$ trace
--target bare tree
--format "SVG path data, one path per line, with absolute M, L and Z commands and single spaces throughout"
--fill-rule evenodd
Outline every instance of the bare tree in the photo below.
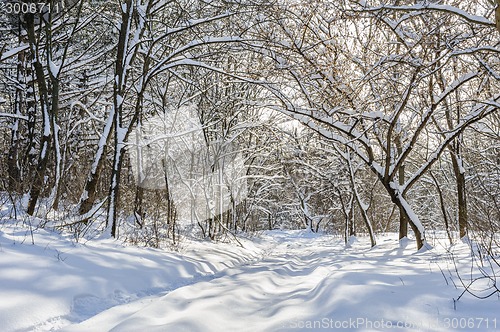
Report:
M 424 228 L 405 195 L 440 157 L 447 148 L 467 127 L 497 110 L 499 95 L 486 88 L 481 88 L 481 82 L 496 77 L 495 64 L 489 60 L 497 53 L 492 33 L 494 25 L 489 20 L 466 14 L 461 10 L 448 6 L 444 8 L 437 5 L 390 6 L 382 4 L 369 6 L 364 3 L 355 3 L 345 7 L 339 3 L 314 2 L 306 6 L 289 6 L 263 20 L 259 34 L 265 41 L 265 55 L 274 61 L 276 70 L 283 78 L 277 82 L 270 79 L 269 88 L 280 101 L 275 108 L 309 126 L 327 139 L 345 145 L 372 170 L 386 190 L 393 202 L 408 221 L 416 237 L 418 249 L 425 244 Z M 462 108 L 461 116 L 452 127 L 445 132 L 439 143 L 421 157 L 419 146 L 425 146 L 427 140 L 424 135 L 433 117 L 443 114 L 445 103 L 454 94 L 458 94 Z M 446 85 L 438 89 L 432 84 L 431 98 L 422 95 L 436 75 L 436 66 L 440 66 L 444 72 L 450 69 L 452 59 L 475 62 L 468 71 L 446 81 Z M 447 36 L 437 36 L 433 27 L 443 23 L 443 17 L 451 21 Z M 434 38 L 441 40 L 436 46 L 442 51 L 439 58 L 429 57 L 429 47 L 436 45 L 428 42 Z M 455 29 L 473 29 L 477 32 L 463 41 L 454 34 Z M 413 158 L 420 166 L 410 170 L 407 165 Z M 404 183 L 400 183 L 403 166 L 408 174 Z M 466 91 L 480 91 L 471 99 Z

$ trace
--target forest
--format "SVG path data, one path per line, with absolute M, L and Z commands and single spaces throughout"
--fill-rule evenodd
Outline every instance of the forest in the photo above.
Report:
M 0 324 L 3 332 L 188 331 L 312 331 L 340 329 L 354 331 L 499 331 L 500 315 L 500 0 L 0 0 Z
M 156 247 L 175 242 L 184 234 L 193 233 L 199 238 L 217 241 L 241 233 L 272 229 L 302 229 L 341 235 L 346 239 L 357 234 L 369 236 L 373 247 L 379 233 L 398 232 L 400 240 L 411 234 L 420 250 L 430 234 L 441 234 L 451 243 L 465 237 L 477 239 L 489 253 L 497 251 L 500 226 L 500 5 L 498 0 L 460 1 L 396 1 L 206 0 L 137 0 L 115 1 L 52 0 L 40 2 L 1 2 L 0 81 L 0 196 L 4 217 L 27 221 L 33 215 L 43 220 L 39 227 L 55 227 L 81 237 L 92 229 L 115 238 L 122 236 L 135 243 Z

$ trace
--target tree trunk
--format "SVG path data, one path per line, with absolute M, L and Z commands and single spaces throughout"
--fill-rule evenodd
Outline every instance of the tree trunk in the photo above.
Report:
M 113 167 L 111 177 L 111 182 L 109 192 L 109 199 L 107 215 L 106 229 L 106 233 L 112 237 L 117 237 L 117 212 L 120 193 L 120 182 L 123 159 L 123 154 L 124 146 L 121 135 L 121 130 L 115 130 L 115 152 L 113 162 Z
M 399 209 L 399 240 L 404 239 L 402 238 L 407 237 L 408 233 L 408 218 L 407 218 L 405 213 Z M 399 168 L 398 173 L 398 180 L 400 185 L 403 185 L 405 181 L 405 167 L 403 163 Z M 401 142 L 399 134 L 396 140 L 396 144 L 398 153 L 398 155 L 402 155 L 402 149 Z M 404 194 L 403 197 L 404 199 Z
M 135 222 L 141 229 L 143 228 L 143 224 L 144 214 L 143 206 L 144 188 L 140 186 L 137 186 L 136 188 L 134 204 L 134 214 Z
M 8 153 L 8 159 L 9 191 L 14 192 L 20 192 L 21 178 L 21 172 L 19 160 L 19 141 L 20 119 L 16 117 L 12 126 L 11 133 L 11 142 Z M 24 52 L 20 52 L 18 56 L 17 73 L 17 82 L 14 106 L 14 112 L 17 116 L 21 116 L 21 110 L 25 102 L 24 98 L 26 91 L 24 68 L 25 68 L 26 64 L 24 60 L 25 57 Z
M 417 244 L 417 249 L 421 249 L 425 242 L 424 232 L 423 227 L 420 221 L 409 205 L 405 198 L 401 194 L 398 189 L 391 188 L 391 183 L 384 183 L 384 186 L 388 192 L 390 196 L 393 203 L 397 206 L 399 210 L 404 216 L 408 221 L 409 224 L 415 235 L 416 240 Z
M 496 22 L 496 27 L 499 33 L 500 33 L 500 0 L 496 0 L 495 18 Z
M 169 181 L 168 176 L 168 171 L 165 159 L 162 160 L 164 173 L 165 185 L 165 196 L 166 200 L 167 220 L 167 225 L 168 229 L 167 236 L 170 231 L 172 232 L 172 237 L 174 244 L 176 240 L 175 235 L 175 228 L 177 216 L 177 213 L 174 200 L 171 193 Z
M 430 175 L 434 182 L 438 193 L 441 209 L 441 211 L 443 215 L 445 226 L 447 234 L 450 244 L 453 244 L 453 238 L 450 231 L 450 227 L 447 210 L 446 209 L 444 198 L 441 188 L 436 178 L 432 172 L 429 172 Z
M 53 129 L 51 125 L 51 115 L 49 109 L 49 105 L 48 92 L 43 67 L 38 56 L 36 58 L 33 64 L 37 81 L 43 121 L 42 124 L 43 131 L 40 146 L 39 159 L 29 195 L 29 199 L 27 211 L 28 215 L 33 215 L 35 210 L 36 205 L 44 185 L 45 176 L 51 149 L 52 147 L 52 139 Z M 27 32 L 32 54 L 39 54 L 35 50 L 37 43 L 35 35 L 33 16 L 28 16 L 27 27 Z
M 41 148 L 39 156 L 39 160 L 37 166 L 34 179 L 32 185 L 29 195 L 29 199 L 27 211 L 28 215 L 33 215 L 34 213 L 37 202 L 43 188 L 44 180 L 48 162 L 49 156 L 48 152 L 51 147 L 52 135 L 50 134 L 47 135 L 43 134 L 41 142 Z M 50 127 L 50 125 L 44 124 L 44 127 Z M 43 132 L 50 132 L 50 129 Z M 42 105 L 42 109 L 47 106 Z M 48 112 L 45 109 L 44 113 Z
M 467 212 L 466 191 L 465 176 L 461 158 L 456 153 L 452 153 L 452 161 L 453 169 L 456 180 L 457 192 L 458 213 L 458 217 L 459 235 L 461 239 L 466 236 L 468 232 L 468 219 Z M 457 141 L 457 151 L 458 149 L 458 143 Z
M 19 119 L 15 118 L 12 126 L 11 133 L 11 142 L 8 153 L 8 168 L 9 180 L 8 178 L 9 190 L 11 192 L 20 192 L 21 177 L 21 173 L 18 155 L 19 155 Z M 17 98 L 16 96 L 15 107 L 17 108 L 19 107 Z M 16 114 L 19 114 L 17 110 L 16 109 Z
M 371 243 L 371 247 L 375 247 L 376 243 L 375 237 L 372 225 L 367 212 L 368 207 L 363 203 L 359 193 L 356 186 L 355 179 L 355 174 L 354 172 L 350 154 L 348 152 L 346 157 L 348 165 L 350 177 L 350 180 L 356 202 L 360 209 L 361 214 L 369 235 Z
M 55 181 L 54 186 L 52 190 L 51 197 L 52 201 L 50 207 L 56 210 L 58 209 L 60 190 L 60 184 L 62 168 L 62 160 L 60 144 L 59 137 L 59 131 L 57 121 L 59 110 L 59 78 L 53 75 L 57 74 L 50 72 L 49 74 L 51 82 L 51 103 L 52 107 L 51 112 L 51 125 L 53 132 L 53 146 L 55 169 Z
M 347 217 L 348 218 L 349 230 L 348 235 L 351 236 L 356 236 L 356 229 L 354 215 L 355 209 L 354 200 L 354 196 L 351 196 L 349 203 L 349 209 Z
M 126 10 L 122 10 L 121 16 L 122 17 L 117 48 L 117 55 L 115 65 L 115 77 L 113 89 L 113 107 L 114 109 L 112 121 L 114 128 L 114 146 L 115 150 L 109 192 L 109 198 L 106 225 L 106 234 L 116 238 L 117 235 L 117 212 L 120 190 L 120 181 L 123 158 L 124 142 L 126 134 L 126 129 L 122 128 L 123 118 L 123 105 L 125 93 L 127 74 L 127 65 L 126 54 L 128 50 L 128 40 L 131 26 L 133 19 L 134 5 L 134 0 L 128 0 L 122 6 L 126 5 Z
M 23 169 L 27 173 L 28 170 L 31 170 L 36 158 L 35 145 L 35 136 L 37 112 L 35 89 L 35 83 L 36 81 L 34 77 L 32 64 L 33 62 L 33 54 L 29 49 L 26 54 L 26 83 L 27 89 L 26 94 L 27 120 L 27 142 L 23 158 Z M 24 178 L 31 178 L 31 172 L 30 174 L 23 174 Z
M 102 171 L 110 138 L 113 131 L 114 108 L 112 108 L 98 144 L 98 146 L 93 163 L 89 172 L 83 193 L 81 194 L 79 210 L 80 215 L 84 215 L 85 213 L 89 212 L 94 204 L 97 197 L 97 187 Z

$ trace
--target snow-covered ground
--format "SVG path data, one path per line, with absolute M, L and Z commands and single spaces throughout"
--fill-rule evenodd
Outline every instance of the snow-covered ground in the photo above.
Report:
M 179 252 L 134 247 L 110 240 L 95 240 L 77 244 L 68 237 L 43 230 L 36 230 L 33 235 L 25 227 L 6 224 L 0 225 L 0 322 L 2 331 L 176 331 L 280 331 L 344 329 L 356 331 L 399 330 L 445 331 L 464 330 L 500 330 L 500 300 L 497 294 L 482 301 L 467 294 L 454 303 L 463 290 L 449 251 L 438 246 L 431 250 L 416 253 L 414 242 L 402 248 L 393 233 L 379 237 L 377 246 L 370 249 L 368 239 L 360 238 L 347 248 L 339 237 L 311 234 L 300 231 L 279 231 L 267 232 L 252 240 L 241 239 L 244 248 L 231 244 L 219 244 L 184 239 Z M 464 279 L 470 278 L 470 251 L 467 245 L 461 243 L 451 248 L 459 271 Z

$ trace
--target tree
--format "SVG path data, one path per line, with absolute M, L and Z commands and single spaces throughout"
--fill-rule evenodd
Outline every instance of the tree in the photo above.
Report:
M 495 53 L 492 24 L 489 20 L 466 14 L 456 7 L 433 5 L 394 6 L 381 4 L 369 6 L 365 3 L 354 2 L 345 6 L 340 3 L 315 2 L 308 5 L 287 6 L 263 19 L 257 34 L 266 41 L 264 54 L 275 62 L 276 71 L 284 78 L 276 82 L 270 79 L 269 88 L 279 101 L 275 108 L 307 125 L 327 139 L 344 145 L 370 168 L 384 187 L 394 203 L 409 223 L 416 237 L 418 249 L 425 245 L 424 227 L 405 196 L 409 191 L 440 157 L 450 144 L 469 126 L 497 110 L 499 96 L 489 89 L 481 87 L 481 82 L 495 77 L 495 64 L 491 60 Z M 445 102 L 455 93 L 459 95 L 463 110 L 454 126 L 445 132 L 440 142 L 425 154 L 423 160 L 415 160 L 421 165 L 410 170 L 406 164 L 414 158 L 419 158 L 420 146 L 425 146 L 427 139 L 424 135 L 433 118 L 443 114 Z M 467 72 L 447 80 L 446 85 L 438 89 L 434 84 L 437 65 L 445 72 L 451 70 L 452 59 L 469 63 Z M 432 27 L 443 23 L 443 17 L 451 21 L 447 34 L 437 36 Z M 475 30 L 465 41 L 457 39 L 455 29 Z M 436 47 L 442 52 L 439 58 L 430 57 L 429 47 Z M 399 181 L 402 168 L 406 172 L 411 172 L 402 185 Z M 479 92 L 471 99 L 468 91 L 476 91 L 479 87 Z M 431 97 L 421 93 L 429 89 Z M 437 37 L 438 43 L 428 42 Z
M 212 52 L 212 47 L 221 47 L 227 49 L 231 44 L 241 39 L 236 35 L 220 36 L 211 36 L 220 32 L 217 22 L 223 22 L 236 13 L 238 4 L 217 4 L 217 3 L 183 6 L 188 4 L 160 1 L 142 2 L 129 0 L 123 4 L 120 24 L 115 65 L 113 96 L 112 123 L 105 128 L 113 131 L 114 155 L 109 194 L 107 226 L 109 235 L 116 236 L 117 224 L 117 205 L 119 201 L 120 185 L 125 143 L 132 130 L 143 112 L 144 99 L 152 80 L 159 75 L 168 72 L 182 80 L 184 75 L 176 69 L 182 67 L 199 67 L 218 72 L 225 72 L 205 61 Z M 167 18 L 161 22 L 154 18 Z M 227 33 L 234 33 L 231 29 Z M 92 181 L 93 175 L 88 178 Z M 171 23 L 174 28 L 167 25 Z

